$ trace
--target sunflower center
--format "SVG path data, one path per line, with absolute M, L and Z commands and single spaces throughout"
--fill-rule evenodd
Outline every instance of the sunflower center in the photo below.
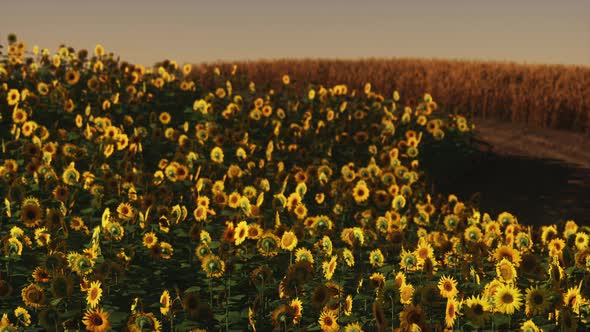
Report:
M 502 302 L 506 304 L 511 304 L 514 300 L 512 294 L 507 293 L 502 296 Z
M 97 326 L 101 326 L 103 323 L 103 319 L 98 315 L 94 315 L 92 318 L 92 325 Z
M 477 315 L 482 315 L 484 312 L 483 308 L 481 304 L 475 304 L 473 307 L 473 312 Z
M 534 304 L 535 303 L 536 305 L 540 305 L 544 302 L 544 298 L 542 294 L 537 293 L 535 294 L 534 294 L 532 298 Z
M 453 287 L 452 286 L 449 282 L 445 282 L 444 287 L 445 290 L 449 292 L 452 291 Z

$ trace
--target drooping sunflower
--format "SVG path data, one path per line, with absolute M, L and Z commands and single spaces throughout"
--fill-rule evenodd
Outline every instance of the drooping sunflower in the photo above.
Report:
M 108 331 L 111 327 L 110 320 L 110 314 L 102 309 L 97 307 L 93 309 L 87 310 L 82 321 L 86 327 L 87 331 L 98 332 Z
M 19 306 L 14 310 L 14 314 L 18 321 L 20 325 L 27 327 L 31 324 L 31 316 L 28 311 L 24 308 Z
M 457 281 L 451 276 L 442 276 L 439 281 L 438 283 L 438 287 L 440 291 L 441 296 L 442 296 L 448 299 L 449 298 L 455 297 L 458 293 L 457 285 Z
M 522 304 L 522 294 L 518 288 L 508 284 L 498 287 L 493 297 L 494 301 L 494 306 L 498 312 L 507 314 L 511 315 L 517 310 L 519 310 Z
M 201 266 L 203 270 L 209 278 L 217 278 L 222 276 L 225 271 L 225 262 L 217 256 L 213 254 L 209 254 L 208 256 L 204 257 Z
M 380 249 L 377 248 L 369 253 L 369 258 L 370 264 L 374 267 L 379 267 L 383 266 L 384 261 L 384 257 Z
M 161 332 L 162 327 L 161 326 L 161 322 L 155 317 L 153 313 L 137 312 L 139 313 L 134 314 L 128 319 L 127 324 L 127 329 L 131 332 L 143 332 L 147 331 L 152 332 Z
M 348 323 L 344 328 L 344 332 L 363 332 L 362 328 L 361 327 L 358 322 L 353 322 L 355 323 Z
M 314 259 L 313 255 L 310 250 L 309 250 L 305 248 L 300 248 L 295 251 L 295 260 L 296 262 L 303 261 L 307 261 L 312 264 L 314 263 Z
M 100 281 L 92 281 L 89 288 L 87 291 L 87 298 L 86 296 L 87 303 L 90 308 L 95 308 L 98 304 L 102 296 L 102 292 L 101 283 Z
M 270 231 L 266 231 L 259 239 L 257 242 L 257 248 L 260 254 L 266 257 L 272 257 L 278 255 L 278 249 L 280 245 L 280 240 L 275 234 Z

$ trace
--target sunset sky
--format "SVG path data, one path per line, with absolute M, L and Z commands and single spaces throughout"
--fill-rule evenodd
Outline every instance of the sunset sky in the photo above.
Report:
M 55 51 L 61 43 L 80 49 L 93 49 L 98 42 L 127 61 L 147 65 L 166 58 L 176 60 L 180 63 L 281 58 L 299 58 L 422 57 L 517 61 L 531 63 L 590 64 L 590 0 L 550 1 L 546 0 L 496 1 L 457 0 L 443 1 L 320 1 L 300 0 L 296 1 L 244 0 L 190 1 L 186 0 L 152 1 L 105 0 L 95 1 L 68 0 L 42 1 L 3 1 L 0 16 L 0 38 L 5 45 L 7 33 L 14 32 L 31 48 L 35 45 Z

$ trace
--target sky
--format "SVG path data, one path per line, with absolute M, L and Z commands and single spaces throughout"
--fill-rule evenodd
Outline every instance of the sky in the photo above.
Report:
M 56 51 L 61 43 L 78 50 L 84 48 L 90 50 L 98 43 L 128 62 L 147 65 L 166 59 L 187 63 L 285 58 L 323 58 L 340 59 L 405 57 L 513 61 L 523 63 L 573 64 L 590 66 L 590 0 L 498 0 L 492 1 L 470 0 L 422 1 L 366 0 L 362 1 L 294 0 L 219 0 L 215 1 L 181 0 L 156 1 L 114 0 L 87 1 L 81 0 L 23 0 L 3 2 L 0 14 L 0 42 L 5 45 L 8 33 L 13 32 L 31 49 L 33 45 Z

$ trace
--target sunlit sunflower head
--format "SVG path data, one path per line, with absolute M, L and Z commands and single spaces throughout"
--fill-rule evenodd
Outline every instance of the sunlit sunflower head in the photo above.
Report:
M 103 309 L 98 307 L 93 309 L 87 310 L 82 321 L 88 331 L 96 332 L 100 332 L 107 331 L 111 328 L 110 319 L 110 314 Z
M 537 325 L 531 320 L 530 319 L 526 321 L 520 326 L 520 332 L 539 332 L 541 331 Z
M 400 255 L 401 260 L 400 261 L 400 267 L 407 270 L 411 271 L 416 269 L 418 265 L 418 259 L 414 253 L 415 252 L 407 251 L 403 248 Z
M 214 147 L 211 151 L 210 153 L 210 157 L 212 161 L 219 164 L 223 163 L 224 158 L 224 154 L 222 149 L 219 147 Z
M 19 306 L 14 310 L 14 314 L 19 324 L 25 327 L 29 326 L 31 323 L 31 316 L 28 311 L 28 310 L 24 308 Z
M 337 316 L 332 312 L 328 310 L 325 310 L 321 312 L 318 322 L 322 331 L 325 332 L 334 332 L 339 331 L 340 327 L 337 322 Z
M 498 278 L 503 282 L 515 282 L 517 275 L 516 270 L 514 266 L 511 262 L 504 258 L 501 261 L 496 264 L 496 273 Z
M 90 308 L 92 308 L 96 307 L 101 299 L 102 295 L 101 281 L 92 281 L 89 288 L 87 291 L 87 298 L 86 296 L 87 303 Z
M 290 231 L 285 231 L 287 232 L 284 232 L 281 238 L 280 244 L 282 249 L 290 251 L 293 251 L 297 245 L 298 241 L 297 237 L 294 232 Z
M 248 229 L 249 227 L 247 222 L 245 221 L 240 221 L 236 227 L 235 230 L 234 239 L 235 245 L 239 245 L 244 242 L 248 235 Z
M 375 249 L 369 253 L 369 258 L 370 264 L 374 267 L 379 267 L 383 266 L 384 261 L 384 257 L 380 249 Z
M 460 303 L 453 297 L 447 299 L 447 303 L 445 313 L 445 323 L 447 328 L 451 328 L 454 324 L 458 314 L 458 312 L 460 308 Z
M 143 245 L 148 249 L 157 244 L 158 240 L 158 239 L 155 233 L 151 232 L 148 232 L 144 234 L 142 241 Z
M 455 297 L 458 293 L 457 285 L 457 281 L 451 276 L 442 276 L 439 281 L 438 283 L 438 287 L 440 291 L 441 296 L 445 297 L 446 298 L 450 298 Z
M 519 289 L 509 284 L 505 284 L 498 287 L 493 297 L 494 302 L 494 306 L 498 312 L 507 314 L 511 315 L 517 310 L 519 310 L 522 304 L 522 295 Z
M 354 256 L 351 250 L 347 248 L 345 248 L 344 250 L 343 248 L 342 257 L 343 257 L 345 262 L 349 267 L 353 267 L 355 263 L 355 261 Z
M 582 297 L 581 293 L 581 289 L 582 281 L 580 283 L 577 287 L 572 287 L 568 288 L 567 292 L 563 294 L 563 304 L 571 308 L 574 313 L 579 314 L 580 310 L 580 306 L 586 301 Z

